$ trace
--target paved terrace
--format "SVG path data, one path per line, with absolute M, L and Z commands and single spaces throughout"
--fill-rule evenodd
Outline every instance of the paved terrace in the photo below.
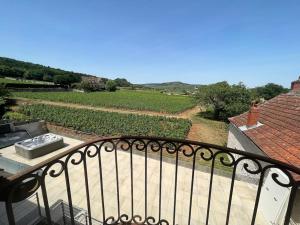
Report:
M 230 225 L 246 225 L 251 223 L 253 209 L 256 192 L 256 186 L 242 181 L 236 181 L 233 196 L 230 220 Z M 209 225 L 224 225 L 226 220 L 227 207 L 230 183 L 230 178 L 214 174 Z M 116 180 L 114 152 L 111 153 L 103 151 L 102 160 L 103 168 L 105 212 L 107 216 L 117 216 Z M 205 224 L 207 207 L 210 174 L 197 170 L 195 172 L 194 191 L 192 205 L 191 224 Z M 178 166 L 178 179 L 175 224 L 182 225 L 188 224 L 189 203 L 191 187 L 191 178 L 192 170 L 185 166 Z M 120 186 L 120 208 L 121 214 L 125 213 L 131 216 L 130 168 L 130 154 L 122 151 L 118 151 L 119 184 Z M 175 164 L 171 162 L 163 162 L 162 209 L 161 218 L 166 219 L 172 224 L 173 218 L 175 171 Z M 145 169 L 145 160 L 143 156 L 134 153 L 133 157 L 134 197 L 134 214 L 144 216 L 145 199 L 144 195 L 145 191 L 145 181 L 144 177 Z M 88 158 L 88 173 L 90 192 L 92 217 L 102 221 L 102 213 L 98 161 L 96 157 L 94 158 Z M 152 158 L 148 158 L 148 196 L 147 211 L 148 215 L 158 218 L 159 186 L 159 160 Z M 87 208 L 83 169 L 82 163 L 76 166 L 69 163 L 70 180 L 72 195 L 73 205 L 85 209 Z M 45 156 L 30 160 L 24 159 L 16 154 L 13 146 L 0 150 L 2 156 L 30 165 L 34 165 L 56 154 L 81 143 L 81 141 L 65 137 L 64 140 L 68 146 Z M 50 206 L 60 199 L 67 201 L 66 188 L 64 174 L 61 174 L 58 178 L 46 178 L 46 184 Z M 262 225 L 267 224 L 264 220 L 260 212 L 258 212 L 256 224 Z M 76 154 L 72 157 L 76 158 Z

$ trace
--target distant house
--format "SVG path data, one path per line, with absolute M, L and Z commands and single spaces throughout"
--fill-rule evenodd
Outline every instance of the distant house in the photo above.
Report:
M 106 78 L 99 77 L 93 76 L 82 76 L 82 81 L 91 83 L 94 84 L 92 83 L 99 85 L 104 89 L 105 88 L 105 84 L 108 79 Z
M 300 78 L 292 83 L 290 93 L 282 94 L 259 105 L 253 105 L 249 111 L 235 117 L 229 118 L 230 124 L 229 128 L 228 143 L 226 146 L 265 156 L 282 161 L 295 166 L 300 166 Z M 265 218 L 273 225 L 282 223 L 284 213 L 290 192 L 289 188 L 279 188 L 270 175 L 277 170 L 272 168 L 265 178 L 261 194 L 264 199 L 265 204 L 261 204 L 260 207 L 264 213 Z M 298 189 L 294 204 L 294 208 L 292 218 L 295 224 L 300 224 L 300 190 Z M 288 182 L 287 176 L 283 173 L 277 178 L 282 182 Z M 300 181 L 300 177 L 293 177 L 298 181 Z M 238 172 L 243 175 L 243 168 Z

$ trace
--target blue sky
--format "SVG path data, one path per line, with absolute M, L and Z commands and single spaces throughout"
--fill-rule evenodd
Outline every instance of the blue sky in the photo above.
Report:
M 225 80 L 234 83 L 241 81 L 250 87 L 270 82 L 274 82 L 289 87 L 291 81 L 296 79 L 300 74 L 300 1 L 259 0 L 243 1 L 214 0 L 206 1 L 199 0 L 191 1 L 143 0 L 69 1 L 63 0 L 39 1 L 28 0 L 24 1 L 0 0 L 1 9 L 0 28 L 0 55 L 74 71 L 89 73 L 110 78 L 123 77 L 135 83 L 174 81 L 181 81 L 190 83 L 205 84 Z

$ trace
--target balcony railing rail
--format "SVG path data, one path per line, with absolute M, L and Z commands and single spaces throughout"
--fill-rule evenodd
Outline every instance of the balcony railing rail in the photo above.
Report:
M 187 225 L 192 224 L 192 211 L 195 188 L 195 171 L 202 166 L 209 168 L 209 181 L 204 224 L 210 225 L 211 203 L 213 183 L 216 170 L 224 170 L 228 172 L 230 181 L 230 186 L 228 198 L 228 204 L 224 206 L 225 224 L 230 224 L 233 195 L 240 169 L 252 176 L 257 176 L 257 186 L 250 224 L 254 225 L 256 221 L 258 208 L 261 197 L 262 187 L 267 175 L 271 177 L 274 183 L 284 188 L 289 188 L 290 192 L 283 220 L 283 225 L 289 225 L 295 198 L 299 185 L 300 169 L 291 165 L 263 156 L 216 145 L 187 140 L 182 140 L 166 138 L 130 136 L 100 138 L 77 146 L 10 177 L 0 182 L 0 201 L 4 201 L 9 224 L 14 225 L 16 224 L 13 206 L 14 203 L 25 199 L 38 191 L 41 193 L 42 204 L 47 224 L 52 224 L 49 201 L 51 191 L 47 186 L 46 178 L 50 177 L 55 180 L 58 176 L 63 176 L 65 181 L 64 185 L 66 192 L 71 224 L 76 224 L 74 218 L 72 184 L 70 177 L 71 167 L 82 166 L 84 176 L 79 178 L 84 181 L 84 188 L 77 194 L 84 194 L 86 199 L 87 224 L 93 224 L 92 205 L 101 204 L 101 219 L 97 218 L 104 224 L 137 224 L 162 225 L 177 224 L 175 219 L 178 208 L 178 169 L 182 160 L 190 165 L 191 175 L 188 186 L 189 190 L 188 194 Z M 121 196 L 120 189 L 122 185 L 119 180 L 121 171 L 118 158 L 121 152 L 127 152 L 128 156 L 129 184 L 128 188 L 130 192 L 129 213 L 122 213 L 120 200 Z M 134 194 L 136 187 L 136 181 L 134 177 L 135 170 L 133 161 L 135 152 L 143 157 L 144 170 L 143 175 L 143 204 L 144 215 L 136 215 L 137 207 L 134 203 Z M 150 187 L 149 183 L 148 160 L 154 156 L 158 162 L 158 184 L 157 203 L 158 215 L 149 214 L 148 204 L 150 200 L 148 196 Z M 114 166 L 113 174 L 116 179 L 110 185 L 116 187 L 116 201 L 112 203 L 111 199 L 106 198 L 106 193 L 104 189 L 104 180 L 110 178 L 103 175 L 104 162 L 103 157 L 104 152 L 111 154 L 113 160 L 108 162 Z M 162 206 L 163 196 L 163 179 L 173 179 L 174 185 L 170 191 L 173 195 L 172 206 L 172 218 L 168 220 L 164 218 Z M 102 200 L 96 203 L 90 193 L 91 185 L 91 179 L 89 175 L 88 162 L 92 159 L 97 161 L 97 174 L 99 181 L 99 194 Z M 174 177 L 164 177 L 163 163 L 167 158 L 174 161 Z M 113 216 L 106 211 L 107 203 L 116 205 L 117 215 Z M 281 173 L 287 178 L 287 183 L 279 179 Z

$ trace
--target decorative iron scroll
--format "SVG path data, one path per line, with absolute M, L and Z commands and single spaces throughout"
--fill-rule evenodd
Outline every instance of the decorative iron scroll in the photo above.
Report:
M 91 210 L 90 184 L 87 167 L 88 163 L 87 159 L 93 159 L 98 161 L 99 177 L 99 194 L 101 195 L 102 219 L 103 224 L 110 225 L 124 224 L 175 225 L 175 218 L 177 207 L 177 198 L 178 168 L 181 160 L 184 159 L 190 163 L 191 167 L 191 187 L 189 195 L 188 224 L 191 225 L 191 215 L 194 192 L 195 171 L 197 168 L 196 164 L 200 160 L 207 162 L 210 169 L 210 175 L 206 219 L 206 224 L 208 225 L 210 216 L 212 188 L 214 176 L 217 164 L 230 169 L 231 181 L 226 214 L 226 225 L 230 224 L 230 216 L 233 193 L 238 167 L 242 167 L 246 173 L 258 176 L 258 185 L 251 224 L 255 224 L 256 217 L 261 191 L 266 174 L 271 173 L 271 177 L 276 184 L 282 187 L 291 188 L 291 193 L 290 195 L 284 224 L 287 225 L 290 218 L 296 191 L 300 184 L 294 180 L 293 175 L 300 175 L 300 169 L 292 166 L 272 159 L 242 151 L 214 145 L 192 141 L 162 138 L 152 137 L 143 137 L 124 136 L 120 137 L 101 138 L 81 145 L 58 155 L 23 172 L 14 176 L 0 187 L 1 192 L 1 200 L 5 201 L 9 224 L 16 225 L 12 203 L 26 198 L 38 190 L 42 191 L 41 192 L 45 209 L 45 218 L 48 224 L 52 223 L 48 197 L 49 192 L 45 180 L 48 176 L 54 179 L 62 175 L 65 177 L 65 185 L 71 219 L 71 224 L 75 224 L 73 208 L 73 203 L 69 173 L 69 166 L 82 166 L 83 170 L 86 199 L 86 206 L 88 217 L 88 224 L 92 224 L 92 220 L 93 216 Z M 103 161 L 102 157 L 104 152 L 113 154 L 114 159 L 115 173 L 116 181 L 115 181 L 117 201 L 116 200 L 117 216 L 107 215 L 105 207 L 107 201 L 104 190 L 103 183 L 105 177 L 103 177 Z M 162 214 L 162 187 L 163 171 L 162 166 L 163 160 L 170 156 L 174 161 L 175 166 L 174 179 L 174 190 L 171 190 L 174 197 L 173 208 L 173 217 L 171 221 L 167 221 Z M 131 215 L 121 213 L 120 204 L 119 182 L 120 178 L 118 155 L 120 151 L 129 153 L 130 184 L 131 202 Z M 144 187 L 144 216 L 135 214 L 135 208 L 133 198 L 134 193 L 133 158 L 134 152 L 144 156 L 145 169 L 144 174 L 144 178 L 145 182 Z M 148 204 L 148 159 L 151 155 L 156 154 L 159 164 L 158 216 L 148 215 L 147 202 Z M 279 171 L 287 176 L 288 182 L 284 183 L 278 179 L 279 175 L 276 171 Z

